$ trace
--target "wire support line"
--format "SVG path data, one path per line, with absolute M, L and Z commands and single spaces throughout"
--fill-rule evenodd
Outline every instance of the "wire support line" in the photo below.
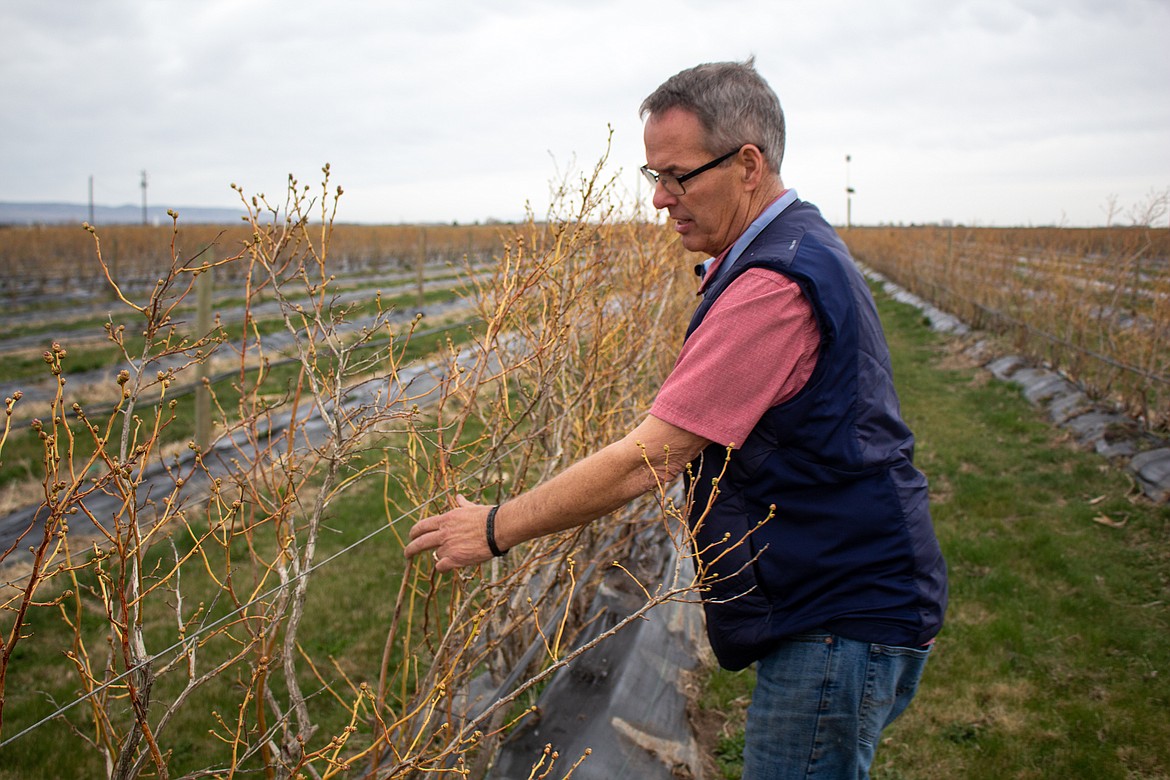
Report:
M 190 635 L 129 668 L 113 678 L 102 683 L 93 690 L 66 704 L 12 736 L 0 741 L 0 749 L 64 714 L 76 706 L 89 700 L 124 680 L 132 674 L 146 666 L 151 665 L 202 636 L 222 626 L 249 608 L 291 587 L 320 569 L 361 546 L 383 532 L 394 527 L 403 520 L 415 515 L 425 506 L 435 500 L 448 496 L 451 492 L 477 477 L 479 473 L 472 473 L 464 476 L 457 484 L 442 491 L 423 504 L 418 504 L 392 520 L 284 582 L 260 594 L 214 621 L 201 627 Z M 500 453 L 487 467 L 524 445 L 522 440 Z
M 1039 328 L 1012 315 L 976 301 L 956 292 L 948 286 L 935 283 L 930 285 L 949 297 L 959 301 L 993 318 L 999 319 L 1011 325 L 1050 342 L 1086 356 L 1117 369 L 1130 373 L 1147 380 L 1164 385 L 1170 386 L 1170 377 L 1150 372 L 1075 343 Z

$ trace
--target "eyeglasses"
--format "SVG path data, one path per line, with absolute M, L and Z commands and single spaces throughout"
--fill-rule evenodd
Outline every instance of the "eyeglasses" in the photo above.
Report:
M 684 195 L 686 191 L 682 183 L 704 172 L 717 166 L 727 160 L 740 151 L 741 146 L 707 163 L 684 174 L 676 176 L 670 174 L 657 172 L 644 165 L 639 169 L 651 186 L 656 186 L 661 183 L 667 192 L 676 196 Z

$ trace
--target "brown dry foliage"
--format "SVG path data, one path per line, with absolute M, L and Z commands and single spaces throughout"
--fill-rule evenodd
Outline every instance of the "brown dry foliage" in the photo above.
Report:
M 78 288 L 94 294 L 108 289 L 103 262 L 124 289 L 138 292 L 149 289 L 171 267 L 170 244 L 175 237 L 173 226 L 113 225 L 99 227 L 103 246 L 102 264 L 94 256 L 91 236 L 79 225 L 43 225 L 35 226 L 0 226 L 0 293 L 49 295 Z M 366 271 L 414 269 L 420 251 L 432 262 L 444 260 L 460 266 L 464 257 L 489 260 L 498 249 L 502 233 L 512 228 L 502 225 L 372 225 L 338 224 L 332 226 L 329 253 L 330 272 L 337 275 Z M 184 225 L 174 250 L 179 258 L 188 260 L 211 247 L 223 257 L 235 255 L 253 240 L 253 224 Z M 247 264 L 231 262 L 217 271 L 222 283 L 243 282 Z M 265 230 L 275 216 L 260 208 L 255 226 Z M 79 263 L 79 258 L 88 258 L 92 261 Z
M 378 310 L 355 336 L 330 289 L 334 264 L 415 249 L 418 229 L 354 228 L 334 224 L 340 189 L 313 194 L 293 181 L 278 209 L 253 199 L 248 229 L 227 236 L 216 229 L 102 229 L 95 264 L 116 298 L 139 314 L 147 341 L 139 354 L 126 353 L 120 405 L 102 419 L 89 419 L 82 403 L 66 409 L 62 383 L 43 428 L 46 457 L 43 504 L 21 545 L 34 549 L 30 576 L 4 593 L 0 677 L 2 687 L 30 610 L 55 611 L 70 629 L 71 647 L 61 648 L 85 697 L 59 710 L 78 742 L 102 755 L 108 777 L 167 776 L 176 723 L 202 687 L 229 684 L 236 704 L 215 714 L 213 775 L 258 769 L 270 777 L 366 775 L 405 778 L 433 772 L 464 774 L 490 760 L 494 736 L 509 726 L 513 702 L 578 653 L 569 648 L 595 581 L 617 565 L 646 597 L 632 621 L 656 604 L 692 593 L 696 586 L 683 524 L 687 501 L 670 497 L 666 484 L 623 517 L 523 546 L 477 571 L 439 578 L 426 559 L 411 562 L 402 576 L 377 684 L 324 682 L 333 659 L 309 656 L 298 641 L 329 506 L 365 479 L 398 483 L 407 498 L 387 506 L 387 530 L 403 537 L 408 519 L 448 504 L 456 491 L 485 500 L 507 497 L 629 430 L 639 420 L 675 354 L 691 291 L 680 248 L 661 227 L 622 218 L 602 161 L 592 173 L 562 184 L 546 218 L 512 230 L 498 252 L 490 280 L 468 270 L 465 293 L 481 319 L 469 348 L 454 347 L 429 368 L 435 387 L 405 382 L 402 356 L 414 325 L 391 331 L 387 312 Z M 266 361 L 265 340 L 254 330 L 233 342 L 217 327 L 204 334 L 185 333 L 170 317 L 213 263 L 217 274 L 237 280 L 249 304 L 275 296 L 300 364 L 299 379 L 277 398 L 251 368 Z M 228 354 L 239 362 L 234 394 L 213 396 L 221 444 L 182 458 L 160 456 L 160 441 L 176 407 L 167 392 L 199 363 Z M 678 563 L 663 572 L 659 558 L 646 565 L 646 513 L 674 540 Z M 321 698 L 303 690 L 306 679 L 322 683 L 328 702 L 350 712 L 349 723 L 339 733 L 319 734 Z M 35 239 L 61 262 L 75 250 L 45 231 Z M 461 257 L 483 234 L 442 232 Z M 71 443 L 81 436 L 96 442 L 94 457 L 77 463 Z M 492 696 L 473 707 L 466 693 L 485 679 Z M 112 518 L 88 510 L 90 499 L 113 497 Z M 211 242 L 240 249 L 220 259 L 200 250 Z M 122 275 L 154 280 L 139 297 Z M 122 263 L 116 271 L 106 251 L 117 235 Z M 389 332 L 389 347 L 366 351 L 375 334 Z M 85 629 L 91 615 L 103 615 L 104 631 Z M 310 415 L 323 422 L 324 433 L 309 435 Z M 62 354 L 52 353 L 48 365 L 58 377 Z M 159 642 L 157 628 L 169 623 L 168 639 Z M 212 590 L 194 598 L 191 582 Z M 439 232 L 426 229 L 431 250 Z M 153 480 L 161 467 L 167 489 Z
M 1143 225 L 1092 229 L 1044 228 L 889 227 L 853 228 L 842 233 L 856 259 L 944 311 L 952 313 L 972 327 L 1001 335 L 1023 354 L 1065 372 L 1099 398 L 1115 400 L 1152 430 L 1165 431 L 1170 424 L 1170 247 L 1170 230 Z

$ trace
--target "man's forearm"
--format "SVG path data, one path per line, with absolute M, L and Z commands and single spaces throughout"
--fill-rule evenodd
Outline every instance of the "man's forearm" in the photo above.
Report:
M 581 525 L 615 510 L 634 498 L 674 478 L 710 442 L 649 415 L 630 435 L 570 467 L 557 476 L 502 505 L 494 517 L 493 536 L 497 549 L 507 549 L 528 540 Z M 487 542 L 489 508 L 471 502 L 460 496 L 455 507 L 441 514 L 424 518 L 412 527 L 405 553 L 412 557 L 428 550 L 434 552 L 437 570 L 446 571 L 486 560 L 492 555 Z
M 498 546 L 507 548 L 538 537 L 579 526 L 616 510 L 635 498 L 655 488 L 659 479 L 669 481 L 679 471 L 651 465 L 656 460 L 661 461 L 661 453 L 652 453 L 646 450 L 646 443 L 633 440 L 633 434 L 574 464 L 551 479 L 507 502 L 498 510 L 495 532 Z M 681 460 L 685 455 L 675 454 Z

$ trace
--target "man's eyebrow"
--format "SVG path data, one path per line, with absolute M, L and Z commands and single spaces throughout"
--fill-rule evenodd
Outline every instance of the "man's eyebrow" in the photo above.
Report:
M 647 163 L 646 167 L 656 173 L 674 176 L 679 174 L 680 168 L 675 164 L 668 164 L 662 167 L 658 168 L 651 166 Z

